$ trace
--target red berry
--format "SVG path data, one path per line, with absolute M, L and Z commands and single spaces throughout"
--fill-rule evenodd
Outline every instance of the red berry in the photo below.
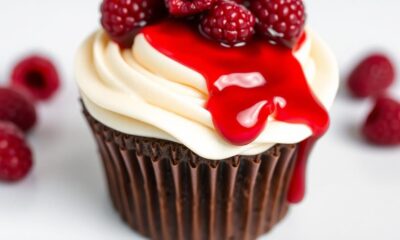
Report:
M 23 137 L 21 137 L 20 132 L 15 132 L 16 126 L 14 126 L 14 130 L 10 129 L 10 125 L 1 123 L 0 126 L 0 180 L 5 181 L 12 182 L 20 180 L 26 176 L 29 172 L 32 166 L 32 153 L 29 147 L 26 143 Z
M 395 78 L 395 69 L 393 65 L 391 60 L 386 56 L 382 54 L 372 54 L 359 63 L 349 76 L 348 81 L 348 86 L 351 92 L 355 97 L 362 98 L 370 96 L 377 96 L 383 92 L 394 82 Z
M 31 101 L 28 100 L 24 95 L 17 91 L 13 89 L 7 88 L 0 88 L 0 120 L 5 121 L 9 121 L 15 124 L 25 132 L 29 131 L 35 124 L 37 119 L 36 112 L 35 108 Z
M 218 0 L 166 0 L 166 4 L 168 9 L 171 14 L 171 15 L 178 16 L 187 16 L 196 14 L 207 10 L 211 8 Z
M 304 4 L 302 0 L 252 0 L 250 6 L 250 7 L 257 20 L 258 31 L 270 41 L 276 43 L 278 43 L 287 47 L 292 48 L 296 43 L 304 30 L 305 21 L 306 17 Z
M 19 62 L 14 68 L 12 72 L 11 79 L 11 85 L 20 88 L 26 92 L 30 93 L 32 97 L 36 100 L 47 100 L 53 96 L 59 88 L 60 84 L 60 81 L 58 73 L 55 67 L 51 61 L 45 57 L 33 55 L 26 58 Z
M 364 136 L 368 140 L 372 143 L 380 145 L 400 145 L 400 103 L 388 97 L 380 97 L 376 102 L 375 107 L 369 115 L 363 127 L 362 131 Z
M 165 11 L 164 0 L 104 0 L 101 6 L 101 22 L 103 27 L 107 32 L 112 40 L 119 44 L 123 48 L 128 48 L 132 46 L 135 35 L 137 34 L 142 27 L 152 22 L 163 15 Z
M 255 32 L 254 27 L 255 23 L 255 19 L 251 12 L 243 6 L 231 1 L 221 1 L 210 10 L 203 18 L 201 24 L 201 30 L 209 37 L 215 40 L 220 42 L 225 45 L 231 46 L 235 46 L 240 45 L 249 41 L 253 36 Z

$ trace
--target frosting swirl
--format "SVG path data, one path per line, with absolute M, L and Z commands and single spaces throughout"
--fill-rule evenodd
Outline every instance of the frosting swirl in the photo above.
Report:
M 106 36 L 104 32 L 100 30 L 89 38 L 82 46 L 78 52 L 76 63 L 76 77 L 84 103 L 91 115 L 109 127 L 128 134 L 163 139 L 181 143 L 200 156 L 210 159 L 222 159 L 236 155 L 251 155 L 260 153 L 278 143 L 286 144 L 297 143 L 312 135 L 311 129 L 305 125 L 280 122 L 270 117 L 267 126 L 254 142 L 243 146 L 236 146 L 225 141 L 215 130 L 210 113 L 204 107 L 208 97 L 206 82 L 202 75 L 171 59 L 159 52 L 150 45 L 141 33 L 136 37 L 132 49 L 122 50 Z M 333 102 L 338 86 L 338 72 L 336 63 L 332 54 L 320 38 L 308 29 L 307 38 L 303 44 L 294 54 L 302 66 L 310 87 L 315 95 L 328 110 Z

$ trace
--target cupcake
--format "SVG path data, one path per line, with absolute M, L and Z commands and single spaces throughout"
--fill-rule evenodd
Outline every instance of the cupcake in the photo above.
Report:
M 81 95 L 83 111 L 95 137 L 104 167 L 112 202 L 123 219 L 137 232 L 152 239 L 254 239 L 272 229 L 286 214 L 290 205 L 298 203 L 303 199 L 305 190 L 305 172 L 308 156 L 315 142 L 327 131 L 329 124 L 328 110 L 332 105 L 338 86 L 338 69 L 331 51 L 313 31 L 305 27 L 305 9 L 302 1 L 254 0 L 247 8 L 236 1 L 172 0 L 105 0 L 102 5 L 102 28 L 90 36 L 78 51 L 76 62 L 76 77 Z

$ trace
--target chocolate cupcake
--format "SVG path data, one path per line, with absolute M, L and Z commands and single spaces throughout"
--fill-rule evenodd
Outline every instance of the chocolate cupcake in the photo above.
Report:
M 197 20 L 177 20 L 173 18 L 166 18 L 134 30 L 130 47 L 126 48 L 126 37 L 123 44 L 114 42 L 115 36 L 103 22 L 106 31 L 100 30 L 88 38 L 79 50 L 76 62 L 76 76 L 81 94 L 84 114 L 95 136 L 107 177 L 111 197 L 115 207 L 122 217 L 134 230 L 151 239 L 253 239 L 267 232 L 285 216 L 290 205 L 303 200 L 305 186 L 304 179 L 307 158 L 313 144 L 328 129 L 329 121 L 327 110 L 332 105 L 338 86 L 338 71 L 333 55 L 321 39 L 309 29 L 299 32 L 294 49 L 288 48 L 287 41 L 272 43 L 267 38 L 244 38 L 237 42 L 237 38 L 217 39 L 211 35 L 204 37 L 195 26 Z M 224 2 L 236 11 L 240 11 L 247 21 L 251 13 L 236 3 Z M 215 17 L 211 11 L 202 18 Z M 226 7 L 217 2 L 215 9 Z M 208 24 L 202 22 L 200 28 Z

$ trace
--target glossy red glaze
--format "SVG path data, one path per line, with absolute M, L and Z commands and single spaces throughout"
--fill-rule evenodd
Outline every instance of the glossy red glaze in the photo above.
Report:
M 190 25 L 172 20 L 166 20 L 155 25 L 144 27 L 142 32 L 149 43 L 160 52 L 172 59 L 202 74 L 207 82 L 209 97 L 206 107 L 211 113 L 215 127 L 229 142 L 238 145 L 245 145 L 255 140 L 266 126 L 268 117 L 273 117 L 278 120 L 290 123 L 307 124 L 312 130 L 316 139 L 326 131 L 329 124 L 329 118 L 327 112 L 314 96 L 310 89 L 300 64 L 289 49 L 272 45 L 260 39 L 255 39 L 250 43 L 242 47 L 226 48 L 202 36 L 196 28 Z M 292 186 L 299 190 L 298 194 L 293 187 L 289 192 L 289 201 L 296 202 L 304 195 L 304 173 L 299 172 L 305 170 L 306 148 L 302 143 L 300 150 Z
M 307 139 L 300 143 L 297 155 L 296 163 L 289 188 L 287 198 L 290 203 L 299 203 L 304 199 L 305 193 L 306 171 L 308 159 L 311 152 L 315 144 L 318 139 L 317 137 L 312 137 Z

